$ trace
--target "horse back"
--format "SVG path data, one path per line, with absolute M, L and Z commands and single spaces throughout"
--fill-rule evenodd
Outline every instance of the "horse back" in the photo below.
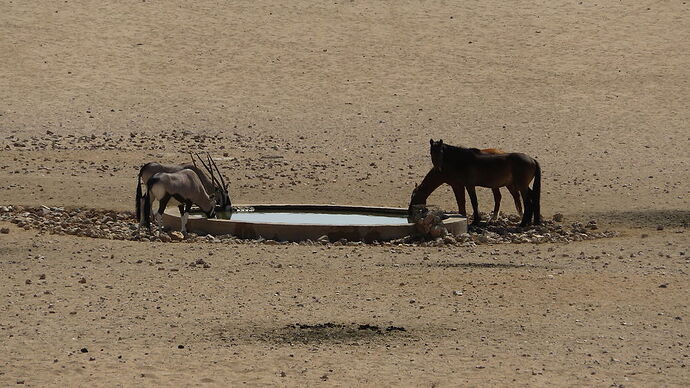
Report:
M 510 161 L 512 170 L 513 170 L 513 175 L 516 180 L 522 181 L 527 180 L 528 182 L 532 180 L 536 173 L 538 162 L 533 158 L 523 153 L 509 153 L 508 157 Z
M 505 154 L 506 152 L 502 150 L 494 148 L 489 148 L 485 149 L 482 149 L 480 150 L 482 153 L 495 155 L 500 154 Z
M 494 153 L 487 153 L 483 152 L 473 160 L 468 161 L 462 168 L 466 171 L 462 174 L 467 184 L 494 188 L 504 186 L 518 182 L 530 181 L 534 176 L 536 168 L 536 161 L 527 155 L 522 153 L 506 153 L 502 152 Z

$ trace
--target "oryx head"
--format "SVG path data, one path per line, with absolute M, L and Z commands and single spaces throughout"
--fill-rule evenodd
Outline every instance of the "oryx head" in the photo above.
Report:
M 229 195 L 227 190 L 228 184 L 223 185 L 225 186 L 216 186 L 213 196 L 214 199 L 221 208 L 227 208 L 231 207 L 231 203 Z
M 211 198 L 211 205 L 212 205 L 209 211 L 204 211 L 204 212 L 208 219 L 209 218 L 215 218 L 216 216 L 216 200 L 213 198 Z
M 209 173 L 214 187 L 214 192 L 209 194 L 216 202 L 218 206 L 222 207 L 223 209 L 227 209 L 231 207 L 231 203 L 228 191 L 228 186 L 216 163 L 211 157 L 209 153 L 207 153 L 207 162 L 206 164 L 199 154 L 195 154 L 196 156 Z

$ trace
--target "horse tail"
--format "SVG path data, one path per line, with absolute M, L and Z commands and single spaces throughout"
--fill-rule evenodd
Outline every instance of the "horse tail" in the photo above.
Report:
M 146 227 L 150 229 L 151 209 L 152 205 L 151 194 L 151 188 L 158 180 L 151 177 L 146 184 L 147 184 L 147 188 L 146 192 L 143 197 L 144 203 L 144 222 Z
M 541 181 L 541 168 L 539 163 L 535 159 L 536 167 L 534 181 L 532 189 L 532 193 L 533 215 L 533 224 L 540 224 L 541 220 L 540 209 Z

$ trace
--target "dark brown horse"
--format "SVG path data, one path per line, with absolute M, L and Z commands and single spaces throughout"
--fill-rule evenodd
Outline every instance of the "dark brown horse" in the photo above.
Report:
M 455 195 L 459 213 L 464 216 L 467 215 L 466 211 L 465 190 L 464 183 L 457 179 L 452 179 L 453 177 L 442 173 L 433 166 L 423 180 L 420 185 L 415 187 L 412 194 L 410 202 L 410 206 L 414 205 L 425 204 L 429 196 L 440 186 L 445 183 L 452 187 Z M 520 200 L 520 194 L 517 188 L 513 185 L 506 185 L 513 198 L 517 212 L 521 217 L 523 214 L 522 204 Z M 491 219 L 496 219 L 500 210 L 501 198 L 500 188 L 492 188 L 495 204 Z M 490 154 L 505 154 L 505 152 L 497 149 L 490 148 L 479 150 L 483 153 Z
M 479 186 L 495 189 L 505 186 L 511 186 L 519 192 L 523 200 L 524 210 L 521 226 L 525 226 L 533 220 L 534 224 L 539 224 L 541 220 L 540 213 L 541 171 L 539 163 L 534 159 L 522 153 L 510 153 L 496 154 L 482 153 L 479 149 L 458 147 L 444 144 L 442 140 L 436 141 L 432 139 L 430 143 L 431 158 L 434 167 L 427 176 L 431 175 L 430 181 L 437 174 L 443 177 L 441 181 L 448 182 L 452 186 L 460 205 L 459 195 L 464 187 L 469 194 L 474 213 L 474 225 L 480 221 L 480 217 L 475 187 Z M 533 188 L 529 189 L 529 183 L 534 180 Z

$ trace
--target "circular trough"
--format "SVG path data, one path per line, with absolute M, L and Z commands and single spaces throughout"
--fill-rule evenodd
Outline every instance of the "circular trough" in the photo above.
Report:
M 416 234 L 416 225 L 407 221 L 408 210 L 404 208 L 328 205 L 300 204 L 262 205 L 234 206 L 235 211 L 231 213 L 220 213 L 218 218 L 208 219 L 202 215 L 193 213 L 188 217 L 187 230 L 199 234 L 223 235 L 227 234 L 242 238 L 256 239 L 261 238 L 279 241 L 294 241 L 315 240 L 326 235 L 331 242 L 345 239 L 349 241 L 381 241 L 392 240 Z M 456 235 L 467 232 L 466 217 L 452 216 L 442 221 L 448 232 Z M 180 215 L 177 207 L 169 207 L 163 216 L 163 224 L 175 230 L 180 229 Z

